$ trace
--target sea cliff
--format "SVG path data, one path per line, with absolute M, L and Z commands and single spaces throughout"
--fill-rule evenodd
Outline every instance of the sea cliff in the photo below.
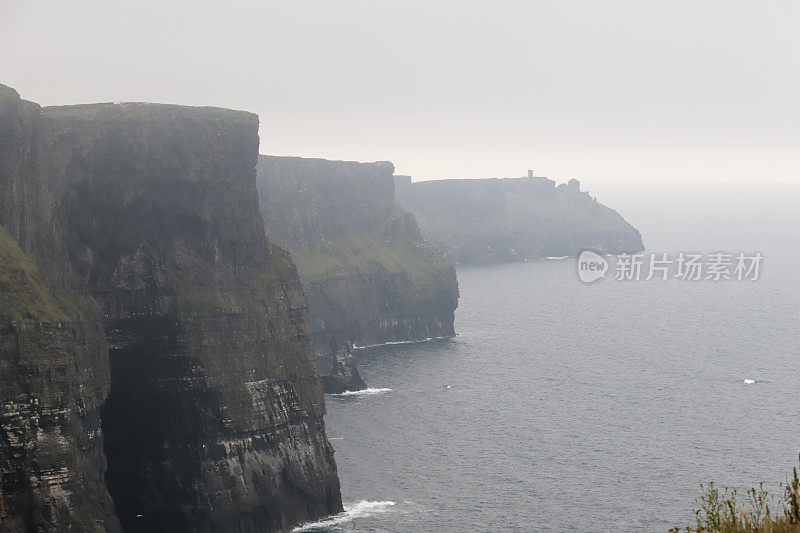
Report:
M 604 253 L 638 252 L 644 249 L 640 233 L 613 210 L 601 204 L 581 189 L 577 179 L 557 186 L 553 180 L 542 177 L 437 180 L 414 182 L 407 176 L 395 176 L 398 202 L 415 215 L 425 237 L 457 264 L 476 264 L 506 262 L 574 255 L 585 249 L 592 249 Z
M 308 325 L 307 306 L 295 268 L 287 253 L 267 241 L 258 209 L 255 181 L 258 117 L 245 112 L 151 104 L 101 104 L 44 108 L 23 100 L 4 85 L 0 89 L 0 347 L 0 527 L 4 531 L 230 530 L 277 531 L 342 509 L 333 451 L 324 432 L 322 387 Z
M 454 311 L 457 305 L 458 287 L 453 266 L 436 248 L 423 239 L 414 216 L 401 208 L 395 200 L 392 163 L 386 162 L 364 163 L 290 157 L 260 156 L 258 166 L 258 186 L 261 209 L 268 237 L 289 251 L 297 266 L 309 303 L 311 326 L 317 349 L 321 353 L 335 352 L 338 346 L 354 344 L 358 346 L 407 341 L 454 335 Z

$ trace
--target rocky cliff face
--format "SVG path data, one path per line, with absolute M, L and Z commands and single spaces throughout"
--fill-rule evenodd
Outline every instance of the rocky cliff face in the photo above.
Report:
M 102 477 L 105 469 L 99 411 L 108 389 L 109 379 L 106 345 L 96 305 L 82 297 L 56 293 L 45 285 L 43 276 L 7 233 L 0 228 L 0 410 L 0 531 L 117 531 L 120 527 Z
M 33 288 L 36 281 L 54 297 L 38 307 L 13 292 L 23 285 L 0 283 L 0 294 L 11 294 L 22 314 L 7 319 L 0 346 L 16 346 L 16 352 L 0 351 L 0 400 L 3 404 L 0 456 L 2 518 L 11 530 L 36 528 L 41 521 L 50 530 L 118 529 L 110 494 L 124 530 L 274 531 L 342 509 L 332 449 L 324 433 L 324 404 L 301 286 L 288 254 L 266 242 L 256 198 L 257 117 L 244 112 L 147 104 L 103 104 L 39 109 L 13 95 L 3 101 L 3 151 L 0 197 L 3 209 L 0 221 L 31 266 L 9 268 L 28 272 Z M 23 478 L 42 468 L 39 456 L 51 458 L 46 471 L 50 485 Z M 28 131 L 7 117 L 28 112 Z M 53 444 L 42 444 L 41 434 L 52 435 Z M 27 345 L 18 341 L 22 333 L 30 338 Z
M 597 202 L 581 189 L 577 179 L 556 187 L 552 180 L 538 177 L 495 179 L 436 180 L 412 183 L 409 176 L 396 176 L 397 200 L 417 217 L 425 237 L 455 262 L 465 264 L 517 261 L 554 256 L 574 255 L 587 248 L 606 253 L 636 252 L 643 250 L 641 235 L 615 211 Z
M 457 305 L 458 291 L 454 268 L 433 246 L 423 240 L 415 218 L 397 205 L 394 198 L 393 165 L 387 162 L 363 163 L 284 157 L 260 156 L 258 166 L 258 187 L 262 213 L 269 238 L 289 250 L 297 266 L 308 299 L 314 337 L 318 351 L 328 353 L 331 346 L 354 344 L 359 346 L 453 335 L 454 310 Z
M 41 153 L 41 110 L 38 105 L 21 100 L 15 91 L 0 84 L 0 531 L 117 531 L 121 528 L 103 478 L 106 467 L 99 410 L 109 390 L 108 354 L 99 306 L 81 287 L 81 281 L 64 262 L 64 228 L 56 223 L 56 192 L 50 176 L 43 172 L 44 158 Z
M 332 367 L 329 373 L 323 376 L 323 385 L 325 393 L 330 394 L 340 394 L 350 391 L 358 391 L 367 389 L 367 385 L 360 376 L 357 367 L 357 362 L 348 347 L 339 347 L 333 357 Z

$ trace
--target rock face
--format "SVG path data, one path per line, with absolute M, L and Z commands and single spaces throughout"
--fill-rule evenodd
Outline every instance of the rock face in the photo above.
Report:
M 148 104 L 102 104 L 38 109 L 4 87 L 0 179 L 0 222 L 9 234 L 0 277 L 0 302 L 6 315 L 0 335 L 0 425 L 2 530 L 118 530 L 198 530 L 277 531 L 342 509 L 333 451 L 324 433 L 324 404 L 302 289 L 288 254 L 267 242 L 258 212 L 255 184 L 258 118 L 252 114 L 225 110 Z M 3 284 L 5 271 L 16 281 Z
M 114 514 L 114 506 L 104 484 L 105 459 L 103 454 L 99 410 L 108 389 L 109 380 L 106 344 L 96 305 L 82 297 L 56 293 L 45 285 L 44 276 L 4 230 L 0 229 L 0 409 L 0 530 L 5 531 L 118 531 L 119 524 Z
M 458 294 L 455 272 L 450 262 L 435 248 L 423 240 L 415 218 L 397 205 L 394 197 L 393 166 L 390 162 L 363 163 L 284 157 L 260 156 L 258 166 L 258 188 L 262 214 L 269 239 L 289 250 L 298 270 L 308 299 L 314 339 L 319 353 L 327 353 L 329 346 L 354 344 L 360 346 L 454 335 L 453 323 Z
M 333 364 L 331 371 L 323 377 L 324 392 L 328 394 L 340 394 L 349 391 L 358 391 L 366 389 L 367 385 L 360 376 L 357 367 L 357 363 L 355 358 L 347 347 L 340 347 L 335 352 Z
M 615 211 L 597 202 L 580 189 L 580 183 L 575 179 L 556 187 L 554 180 L 538 177 L 491 179 L 435 180 L 412 183 L 409 176 L 396 176 L 397 200 L 417 217 L 425 237 L 457 264 L 473 264 L 517 261 L 554 256 L 574 255 L 585 249 L 608 253 L 637 252 L 643 250 L 641 235 Z
M 85 285 L 67 261 L 64 227 L 57 223 L 57 184 L 45 170 L 48 164 L 43 154 L 41 109 L 38 105 L 21 100 L 14 90 L 0 84 L 0 531 L 117 531 L 121 528 L 103 478 L 106 467 L 99 410 L 109 390 L 108 352 L 98 304 L 81 288 Z

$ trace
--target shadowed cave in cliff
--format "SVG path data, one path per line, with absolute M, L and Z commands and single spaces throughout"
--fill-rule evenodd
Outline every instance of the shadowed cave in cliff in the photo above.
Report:
M 196 446 L 196 436 L 202 432 L 202 420 L 211 408 L 211 394 L 198 390 L 192 391 L 191 370 L 195 364 L 187 354 L 182 354 L 174 341 L 177 325 L 164 320 L 142 320 L 129 324 L 114 324 L 111 328 L 112 336 L 123 334 L 132 341 L 109 346 L 111 389 L 101 412 L 105 454 L 107 461 L 106 484 L 116 506 L 117 514 L 124 529 L 131 531 L 167 526 L 171 529 L 185 529 L 190 526 L 169 510 L 183 502 L 181 486 L 195 477 L 184 469 L 201 463 Z M 164 465 L 172 463 L 171 456 L 176 449 L 188 460 L 183 466 L 175 464 L 172 471 L 164 471 Z M 186 388 L 176 389 L 163 385 L 172 379 L 183 380 Z M 155 486 L 161 489 L 155 494 L 150 492 Z

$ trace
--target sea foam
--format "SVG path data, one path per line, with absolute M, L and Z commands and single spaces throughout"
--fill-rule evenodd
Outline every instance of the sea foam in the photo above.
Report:
M 390 341 L 382 343 L 365 345 L 360 346 L 354 343 L 352 346 L 352 350 L 361 350 L 365 349 L 378 347 L 398 345 L 413 344 L 423 343 L 436 340 L 441 340 L 450 339 L 453 337 L 445 336 L 439 336 L 435 337 L 428 337 L 424 339 L 414 340 Z
M 344 512 L 338 514 L 317 522 L 307 523 L 293 529 L 293 533 L 307 533 L 327 531 L 339 525 L 353 520 L 357 518 L 365 517 L 384 512 L 388 510 L 396 503 L 392 501 L 372 501 L 362 500 L 351 505 L 344 505 Z
M 355 391 L 346 391 L 342 393 L 337 394 L 333 394 L 333 396 L 362 396 L 378 394 L 385 393 L 393 390 L 389 388 L 368 388 L 363 390 Z

